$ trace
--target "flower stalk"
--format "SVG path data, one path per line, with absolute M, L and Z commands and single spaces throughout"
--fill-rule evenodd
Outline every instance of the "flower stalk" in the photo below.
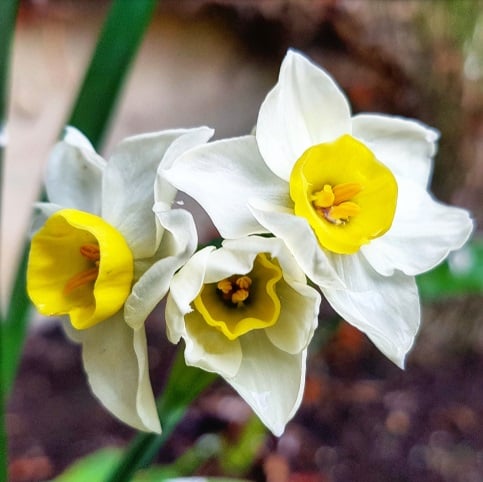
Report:
M 163 434 L 143 433 L 138 434 L 127 448 L 119 465 L 114 469 L 105 482 L 125 482 L 130 481 L 135 472 L 150 465 L 183 417 L 191 403 L 216 379 L 216 375 L 185 364 L 182 351 L 178 349 L 173 362 L 166 385 L 157 402 L 157 409 L 163 428 Z

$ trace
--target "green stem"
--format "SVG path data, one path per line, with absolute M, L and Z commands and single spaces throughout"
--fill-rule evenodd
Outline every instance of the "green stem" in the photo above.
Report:
M 8 107 L 9 73 L 11 47 L 15 26 L 15 21 L 18 9 L 18 0 L 2 0 L 0 3 L 0 126 L 3 126 L 5 120 Z
M 68 124 L 76 127 L 84 133 L 94 146 L 98 147 L 101 143 L 130 65 L 136 53 L 159 0 L 137 0 L 133 1 L 119 0 L 114 1 L 101 33 L 74 107 L 71 113 Z
M 141 434 L 137 435 L 127 450 L 122 460 L 105 482 L 124 482 L 129 481 L 138 469 L 146 467 L 152 462 L 162 446 L 168 439 L 186 412 L 191 402 L 208 386 L 214 381 L 216 375 L 196 368 L 187 366 L 184 361 L 182 350 L 179 349 L 173 364 L 166 387 L 158 402 L 158 409 L 163 431 L 161 435 L 153 434 Z
M 2 224 L 2 208 L 3 166 L 6 138 L 6 121 L 8 108 L 9 74 L 11 46 L 15 29 L 15 24 L 18 8 L 18 0 L 2 0 L 0 3 L 0 228 Z M 7 440 L 5 418 L 7 395 L 7 388 L 8 384 L 4 377 L 4 365 L 6 362 L 5 349 L 9 345 L 5 343 L 6 337 L 4 330 L 4 317 L 3 308 L 0 304 L 0 480 L 7 480 L 8 475 L 7 460 L 7 451 L 8 447 Z M 3 295 L 0 291 L 0 300 L 3 300 Z

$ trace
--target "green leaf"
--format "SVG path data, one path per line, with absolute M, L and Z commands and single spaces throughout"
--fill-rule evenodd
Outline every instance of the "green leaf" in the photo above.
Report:
M 215 455 L 219 454 L 221 447 L 219 437 L 213 434 L 208 434 L 203 436 L 197 441 L 195 445 L 190 448 L 172 464 L 163 466 L 154 466 L 144 470 L 140 470 L 135 476 L 133 481 L 138 482 L 149 482 L 164 481 L 168 479 L 181 477 L 195 473 L 200 466 Z
M 112 468 L 118 463 L 122 455 L 122 450 L 115 448 L 105 448 L 94 453 L 73 464 L 59 476 L 51 482 L 102 482 Z
M 158 402 L 158 411 L 163 431 L 161 435 L 143 433 L 136 436 L 119 465 L 105 481 L 112 482 L 122 482 L 129 481 L 137 470 L 147 467 L 154 459 L 159 451 L 183 417 L 192 401 L 208 386 L 215 380 L 216 375 L 185 364 L 182 349 L 179 349 L 176 356 L 164 391 Z
M 448 260 L 429 272 L 419 276 L 417 280 L 418 285 L 422 299 L 430 301 L 450 297 L 471 294 L 479 294 L 483 293 L 483 241 L 475 239 L 457 252 L 450 254 Z
M 266 428 L 257 416 L 253 415 L 243 429 L 236 443 L 231 442 L 226 444 L 222 453 L 219 461 L 224 473 L 240 476 L 246 474 L 252 466 L 255 458 L 265 441 L 267 432 Z
M 9 77 L 10 58 L 11 46 L 15 27 L 15 23 L 18 6 L 18 0 L 2 0 L 0 3 L 0 129 L 4 126 L 8 105 Z
M 2 351 L 1 349 L 2 361 L 1 371 L 3 389 L 6 397 L 12 384 L 23 345 L 26 332 L 27 322 L 30 316 L 31 310 L 31 306 L 26 293 L 26 274 L 27 256 L 23 256 L 20 260 L 18 267 L 17 275 L 10 296 L 10 300 L 6 317 L 2 324 Z
M 18 0 L 1 0 L 0 3 L 0 223 L 2 209 L 3 166 L 6 132 L 6 120 L 8 107 L 9 77 L 10 60 L 11 46 L 15 29 L 15 24 L 18 8 Z M 7 353 L 10 349 L 10 340 L 11 334 L 10 325 L 8 332 L 4 316 L 3 306 L 0 306 L 0 480 L 7 480 L 7 442 L 5 422 L 5 407 L 11 376 L 9 371 L 5 366 L 10 363 Z M 14 335 L 20 334 L 14 330 Z M 0 300 L 3 297 L 0 291 Z
M 157 4 L 159 0 L 137 0 L 133 1 L 115 0 L 112 6 L 99 38 L 95 51 L 87 71 L 68 124 L 76 127 L 84 133 L 95 147 L 99 147 L 102 140 L 130 65 L 136 53 Z

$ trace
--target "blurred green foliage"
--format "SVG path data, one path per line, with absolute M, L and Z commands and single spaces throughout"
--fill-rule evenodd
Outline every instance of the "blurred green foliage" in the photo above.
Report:
M 139 433 L 131 444 L 119 464 L 115 467 L 105 482 L 122 482 L 129 481 L 138 470 L 148 467 L 152 462 L 177 425 L 181 420 L 192 401 L 210 384 L 214 381 L 216 375 L 185 364 L 183 350 L 179 349 L 169 373 L 169 378 L 158 401 L 158 411 L 160 418 L 163 432 L 159 435 L 150 433 Z
M 444 298 L 473 294 L 479 294 L 483 293 L 483 241 L 476 239 L 467 244 L 464 248 L 457 252 L 451 253 L 448 259 L 443 263 L 428 273 L 421 275 L 417 278 L 418 286 L 423 300 L 428 301 L 433 301 Z
M 242 476 L 246 475 L 260 451 L 266 440 L 267 430 L 257 416 L 252 415 L 248 421 L 244 426 L 240 434 L 236 440 L 224 440 L 223 449 L 220 455 L 219 460 L 220 465 L 224 473 L 235 476 Z

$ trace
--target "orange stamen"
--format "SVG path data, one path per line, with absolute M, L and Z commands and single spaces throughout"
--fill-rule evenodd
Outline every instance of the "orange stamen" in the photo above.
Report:
M 94 262 L 94 267 L 85 270 L 78 273 L 69 279 L 65 285 L 63 291 L 66 296 L 74 290 L 88 283 L 96 281 L 99 272 L 100 250 L 98 245 L 90 243 L 87 244 L 82 245 L 79 250 L 81 255 L 87 259 Z
M 94 261 L 98 261 L 100 258 L 100 250 L 98 245 L 94 244 L 85 244 L 80 247 L 80 251 L 81 255 L 90 260 Z
M 68 280 L 64 287 L 63 293 L 66 295 L 70 294 L 74 290 L 88 283 L 93 282 L 97 279 L 98 274 L 99 270 L 98 267 L 94 267 L 83 271 L 75 275 Z
M 361 192 L 362 188 L 361 184 L 356 182 L 350 182 L 338 184 L 333 187 L 333 192 L 335 196 L 334 205 L 338 205 L 343 202 L 348 201 L 352 199 Z

